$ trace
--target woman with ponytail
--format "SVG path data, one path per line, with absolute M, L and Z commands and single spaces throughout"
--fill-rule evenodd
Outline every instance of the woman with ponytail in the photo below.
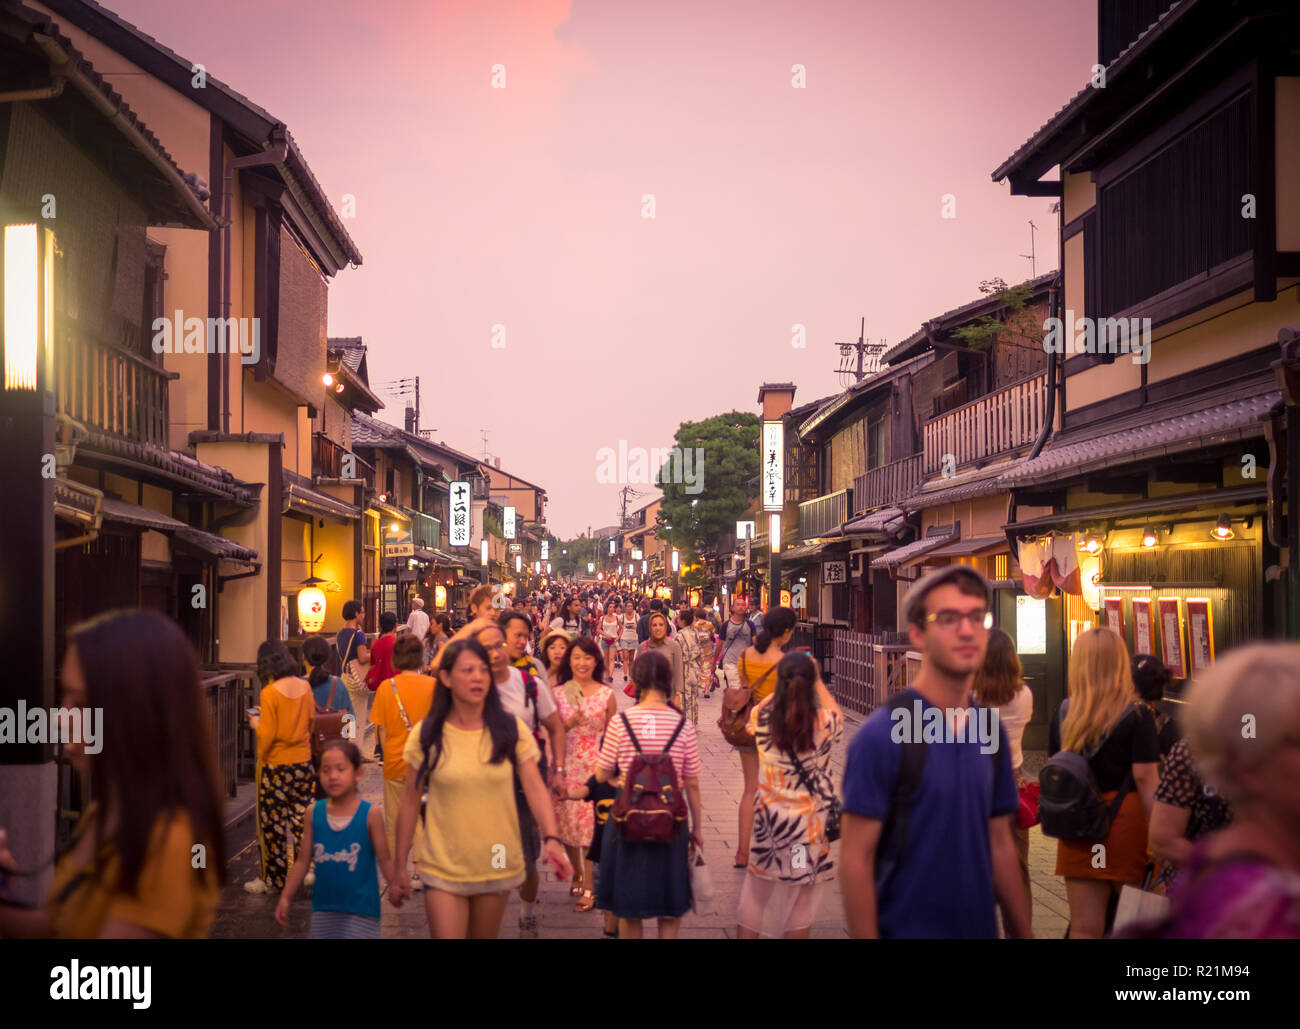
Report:
M 831 749 L 843 730 L 843 714 L 821 679 L 817 663 L 803 650 L 784 655 L 777 665 L 775 690 L 755 707 L 749 718 L 763 775 L 754 802 L 750 859 L 738 906 L 738 938 L 758 938 L 767 917 L 773 923 L 768 934 L 807 939 L 824 884 L 834 877 L 826 821 L 835 789 L 830 771 Z
M 762 626 L 753 645 L 747 648 L 738 660 L 737 668 L 742 684 L 750 688 L 755 706 L 772 694 L 776 686 L 775 674 L 777 666 L 784 656 L 783 648 L 792 639 L 796 618 L 792 609 L 778 606 L 763 615 Z M 738 815 L 738 845 L 733 867 L 743 868 L 749 865 L 749 845 L 754 823 L 754 807 L 760 761 L 756 746 L 736 746 L 741 760 L 744 782 Z

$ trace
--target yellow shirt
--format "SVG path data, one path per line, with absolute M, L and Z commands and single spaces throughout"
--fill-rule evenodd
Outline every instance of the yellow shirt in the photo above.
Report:
M 407 763 L 402 759 L 407 740 L 408 730 L 395 696 L 393 683 L 396 683 L 407 718 L 413 727 L 427 715 L 431 707 L 437 680 L 423 674 L 401 673 L 392 679 L 384 680 L 376 691 L 369 720 L 384 730 L 383 745 L 384 766 L 383 775 L 386 780 L 402 780 L 407 773 Z
M 115 887 L 120 874 L 120 858 L 112 840 L 104 844 L 90 867 L 77 867 L 71 850 L 55 866 L 48 906 L 56 937 L 66 939 L 98 939 L 105 923 L 111 920 L 134 924 L 164 937 L 194 939 L 207 937 L 220 896 L 215 867 L 194 869 L 193 848 L 196 842 L 188 813 L 177 811 L 165 822 L 161 816 L 155 827 L 134 895 Z M 93 803 L 85 812 L 74 835 L 78 838 L 90 829 L 97 809 Z
M 260 693 L 261 714 L 257 731 L 259 760 L 263 765 L 273 766 L 309 762 L 311 758 L 310 737 L 315 708 L 312 691 L 308 688 L 304 695 L 295 699 L 288 698 L 273 685 L 266 685 Z
M 779 652 L 775 661 L 750 660 L 743 654 L 738 662 L 738 666 L 743 681 L 753 689 L 756 703 L 761 701 L 774 692 L 776 684 L 776 672 L 768 673 L 769 669 L 774 669 L 784 654 Z
M 495 765 L 488 763 L 492 741 L 487 729 L 466 732 L 444 721 L 442 757 L 430 774 L 424 822 L 416 828 L 412 854 L 417 871 L 455 882 L 477 882 L 512 878 L 525 871 L 514 788 L 514 765 L 508 758 Z M 537 761 L 540 752 L 528 728 L 516 717 L 518 735 L 515 762 Z M 425 760 L 420 745 L 420 725 L 413 725 L 402 758 L 416 772 Z

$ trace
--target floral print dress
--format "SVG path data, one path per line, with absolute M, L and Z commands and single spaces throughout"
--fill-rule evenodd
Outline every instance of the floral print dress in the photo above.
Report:
M 792 886 L 809 886 L 832 879 L 833 866 L 826 831 L 826 816 L 835 788 L 830 769 L 832 747 L 844 729 L 840 712 L 818 709 L 813 732 L 813 750 L 798 755 L 805 774 L 816 788 L 814 793 L 805 786 L 792 758 L 774 745 L 769 727 L 770 704 L 751 713 L 749 728 L 754 733 L 760 763 L 748 874 Z
M 581 705 L 582 719 L 577 726 L 566 731 L 566 788 L 572 792 L 585 785 L 596 769 L 600 742 L 604 732 L 608 703 L 614 692 L 603 684 L 594 694 L 583 699 Z M 563 801 L 556 805 L 560 837 L 566 846 L 591 846 L 595 824 L 593 804 L 589 801 Z M 563 686 L 555 686 L 553 691 L 561 720 L 566 722 L 573 717 L 575 709 L 567 700 Z

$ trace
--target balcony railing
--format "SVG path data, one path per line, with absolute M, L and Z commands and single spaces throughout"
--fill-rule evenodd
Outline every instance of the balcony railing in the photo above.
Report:
M 441 544 L 441 522 L 438 518 L 418 512 L 411 512 L 412 518 L 412 536 L 416 545 L 428 548 L 438 548 Z
M 1045 373 L 1040 373 L 959 407 L 926 423 L 924 430 L 924 472 L 928 476 L 948 468 L 954 470 L 966 465 L 985 462 L 998 456 L 1031 445 L 1041 430 L 1046 410 L 1047 382 Z
M 354 454 L 350 454 L 346 449 L 321 433 L 314 433 L 312 437 L 312 478 L 358 478 L 364 480 L 368 491 L 373 491 L 375 482 L 375 472 L 373 466 Z M 350 456 L 354 462 L 354 475 L 344 476 L 343 462 L 345 456 Z
M 85 424 L 133 441 L 168 447 L 168 382 L 179 373 L 169 372 L 124 348 L 97 340 L 76 326 L 69 328 L 55 351 L 57 410 Z
M 849 518 L 851 507 L 851 490 L 845 489 L 800 504 L 798 533 L 800 539 L 813 539 L 829 534 Z
M 884 506 L 892 505 L 916 492 L 922 480 L 922 454 L 918 453 L 871 470 L 856 478 L 853 492 L 855 513 L 860 515 Z

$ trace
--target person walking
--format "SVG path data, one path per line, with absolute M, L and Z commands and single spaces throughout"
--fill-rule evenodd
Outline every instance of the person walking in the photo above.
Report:
M 424 651 L 423 668 L 428 672 L 432 672 L 437 654 L 441 647 L 452 637 L 452 629 L 449 615 L 443 611 L 431 616 L 429 627 L 424 637 Z
M 866 719 L 850 744 L 845 768 L 840 870 L 848 929 L 852 938 L 996 938 L 999 906 L 1008 937 L 1031 938 L 1027 891 L 1021 876 L 1011 821 L 1019 805 L 1004 729 L 996 725 L 997 744 L 981 742 L 978 726 L 988 728 L 992 714 L 968 704 L 974 678 L 984 662 L 993 593 L 983 575 L 958 563 L 919 578 L 908 591 L 902 604 L 912 646 L 922 653 L 922 665 L 911 687 Z M 932 731 L 922 726 L 936 726 L 940 739 L 931 743 Z
M 339 653 L 343 680 L 348 690 L 353 712 L 358 722 L 362 734 L 359 743 L 364 754 L 366 739 L 372 730 L 369 721 L 369 710 L 373 695 L 367 684 L 371 661 L 370 652 L 363 626 L 364 620 L 364 607 L 359 601 L 350 600 L 344 603 L 342 611 L 344 623 L 336 635 L 336 648 Z
M 721 669 L 724 688 L 733 688 L 743 685 L 738 669 L 739 658 L 753 642 L 755 634 L 746 616 L 748 609 L 747 600 L 744 596 L 734 598 L 729 617 L 719 632 L 712 663 L 717 668 Z
M 774 933 L 789 938 L 808 938 L 825 884 L 833 879 L 828 820 L 836 789 L 830 773 L 832 747 L 843 731 L 843 714 L 822 680 L 817 663 L 803 650 L 784 655 L 777 667 L 775 689 L 750 714 L 750 728 L 755 737 L 761 772 L 760 785 L 756 793 L 749 865 L 738 903 L 738 938 L 757 938 L 763 930 L 765 918 L 775 921 Z
M 682 917 L 690 907 L 689 845 L 703 852 L 702 811 L 699 782 L 701 767 L 696 730 L 668 701 L 673 687 L 673 669 L 664 654 L 653 651 L 640 655 L 632 666 L 632 680 L 638 689 L 636 704 L 609 722 L 595 772 L 598 782 L 610 782 L 629 771 L 637 754 L 667 754 L 689 805 L 690 828 L 679 824 L 671 842 L 627 842 L 613 817 L 607 822 L 601 849 L 601 877 L 598 889 L 598 905 L 618 917 L 620 939 L 641 938 L 643 919 L 656 918 L 660 939 L 677 938 Z
M 405 624 L 406 630 L 418 640 L 423 641 L 428 633 L 430 624 L 430 617 L 425 611 L 425 602 L 423 598 L 417 595 L 412 600 L 412 609 Z
M 349 694 L 340 677 L 328 673 L 327 663 L 329 659 L 329 643 L 324 637 L 314 636 L 305 640 L 302 647 L 302 660 L 317 712 L 323 712 L 328 709 L 344 713 L 344 730 L 349 722 L 355 727 L 356 718 Z M 315 793 L 318 800 L 323 795 L 319 780 L 319 755 L 313 755 L 312 762 L 317 778 Z
M 622 630 L 622 620 L 619 609 L 612 601 L 605 609 L 600 621 L 599 636 L 601 654 L 606 670 L 606 684 L 613 684 L 613 671 L 617 655 L 618 639 Z
M 553 683 L 558 681 L 558 674 L 572 641 L 567 632 L 561 629 L 550 629 L 542 637 L 538 650 L 540 661 L 544 667 L 544 678 L 547 683 Z
M 764 615 L 763 626 L 755 638 L 754 644 L 743 651 L 737 659 L 737 677 L 740 685 L 751 690 L 752 704 L 757 704 L 772 694 L 776 684 L 776 669 L 794 632 L 796 617 L 792 609 L 777 606 Z M 743 868 L 749 865 L 749 845 L 752 835 L 759 767 L 759 758 L 756 746 L 752 744 L 735 748 L 741 760 L 743 779 L 742 793 L 738 811 L 738 843 L 733 867 Z
M 1231 823 L 1198 839 L 1185 855 L 1181 871 L 1169 890 L 1170 910 L 1158 923 L 1136 926 L 1117 935 L 1154 939 L 1300 939 L 1300 791 L 1295 787 L 1300 771 L 1300 643 L 1254 643 L 1224 654 L 1188 688 L 1182 719 L 1190 752 L 1194 754 L 1207 787 L 1232 807 Z
M 291 901 L 306 878 L 310 867 L 315 868 L 310 939 L 378 939 L 380 935 L 379 868 L 390 882 L 397 878 L 379 811 L 361 799 L 358 790 L 362 765 L 361 752 L 350 740 L 335 740 L 325 745 L 320 756 L 320 784 L 325 797 L 314 802 L 303 829 L 302 845 L 275 910 L 275 922 L 287 929 Z
M 395 674 L 392 658 L 393 648 L 396 641 L 397 615 L 392 611 L 383 611 L 379 617 L 380 635 L 374 642 L 370 650 L 371 663 L 367 676 L 366 683 L 373 696 L 381 684 Z
M 582 629 L 583 621 L 579 608 L 577 599 L 570 597 L 562 602 L 556 614 L 549 624 L 551 629 L 559 629 L 567 633 L 571 639 L 576 638 Z
M 618 712 L 614 692 L 605 684 L 604 660 L 599 648 L 590 637 L 583 636 L 573 641 L 561 663 L 553 692 L 565 733 L 566 747 L 564 797 L 557 810 L 560 835 L 575 873 L 570 895 L 579 899 L 573 910 L 583 912 L 591 910 L 595 905 L 592 881 L 584 876 L 583 849 L 591 846 L 594 828 L 594 813 L 591 804 L 566 799 L 593 775 L 597 764 L 599 744 L 607 723 Z
M 640 643 L 638 635 L 638 620 L 635 607 L 630 601 L 624 605 L 618 644 L 619 663 L 625 678 L 630 682 L 630 670 Z
M 387 842 L 391 852 L 396 850 L 397 821 L 407 778 L 410 771 L 403 757 L 407 737 L 413 725 L 425 717 L 432 705 L 437 680 L 420 672 L 423 658 L 423 645 L 414 635 L 404 634 L 393 645 L 394 676 L 381 683 L 376 693 L 371 717 L 377 728 L 378 739 L 383 755 L 383 814 Z M 399 871 L 405 874 L 405 865 Z
M 660 652 L 670 663 L 672 674 L 672 690 L 669 700 L 679 711 L 683 710 L 684 676 L 684 661 L 682 652 L 677 642 L 668 636 L 668 616 L 661 610 L 651 611 L 648 622 L 648 637 L 640 647 L 639 654 L 651 652 Z
M 1015 642 L 1004 630 L 995 627 L 989 630 L 985 659 L 974 679 L 972 692 L 977 705 L 997 710 L 999 722 L 1006 735 L 1011 757 L 1012 774 L 1016 780 L 1018 792 L 1024 786 L 1022 741 L 1025 727 L 1032 717 L 1034 694 L 1024 682 Z M 1029 843 L 1029 828 L 1014 828 L 1021 871 L 1029 897 L 1031 920 L 1032 916 L 1032 890 L 1028 863 Z
M 1098 627 L 1079 634 L 1070 655 L 1067 698 L 1054 718 L 1054 739 L 1059 736 L 1060 748 L 1086 756 L 1106 805 L 1118 804 L 1107 837 L 1097 840 L 1058 840 L 1055 874 L 1064 878 L 1070 913 L 1069 939 L 1096 939 L 1105 935 L 1111 901 L 1126 883 L 1139 888 L 1146 874 L 1149 822 L 1158 783 L 1159 742 L 1153 712 L 1140 698 L 1132 680 L 1131 661 L 1124 639 L 1109 628 Z
M 282 641 L 269 640 L 258 646 L 257 673 L 263 684 L 258 712 L 249 716 L 249 722 L 257 737 L 257 820 L 261 859 L 260 876 L 243 884 L 247 892 L 259 894 L 282 889 L 301 838 L 304 811 L 314 800 L 315 772 L 311 761 L 310 738 L 316 704 L 309 683 L 301 677 L 301 665 Z
M 414 843 L 414 862 L 425 889 L 425 908 L 432 937 L 440 939 L 496 938 L 511 890 L 523 883 L 527 874 L 514 783 L 518 776 L 531 814 L 545 837 L 545 858 L 566 880 L 573 874 L 558 834 L 549 792 L 537 765 L 541 753 L 529 728 L 505 709 L 489 668 L 489 655 L 477 640 L 459 640 L 447 646 L 440 663 L 433 708 L 408 736 L 403 758 L 416 773 L 407 778 L 398 824 L 396 867 L 403 868 Z M 404 886 L 398 881 L 396 901 L 404 900 Z M 427 798 L 421 813 L 421 794 Z
M 194 649 L 178 626 L 160 613 L 139 609 L 108 611 L 70 629 L 60 672 L 61 704 L 65 710 L 98 712 L 98 739 L 74 739 L 63 744 L 61 752 L 96 799 L 84 809 L 68 847 L 56 861 L 45 906 L 29 909 L 0 903 L 0 938 L 114 939 L 155 937 L 196 939 L 208 936 L 220 897 L 227 864 L 218 758 Z M 0 828 L 0 869 L 15 877 L 32 874 L 21 871 L 5 828 Z M 200 868 L 192 860 L 198 852 L 206 857 Z
M 683 687 L 681 709 L 691 723 L 698 727 L 701 680 L 701 660 L 702 646 L 701 641 L 695 630 L 694 611 L 687 605 L 679 611 L 677 621 L 678 631 L 674 639 L 682 654 Z

